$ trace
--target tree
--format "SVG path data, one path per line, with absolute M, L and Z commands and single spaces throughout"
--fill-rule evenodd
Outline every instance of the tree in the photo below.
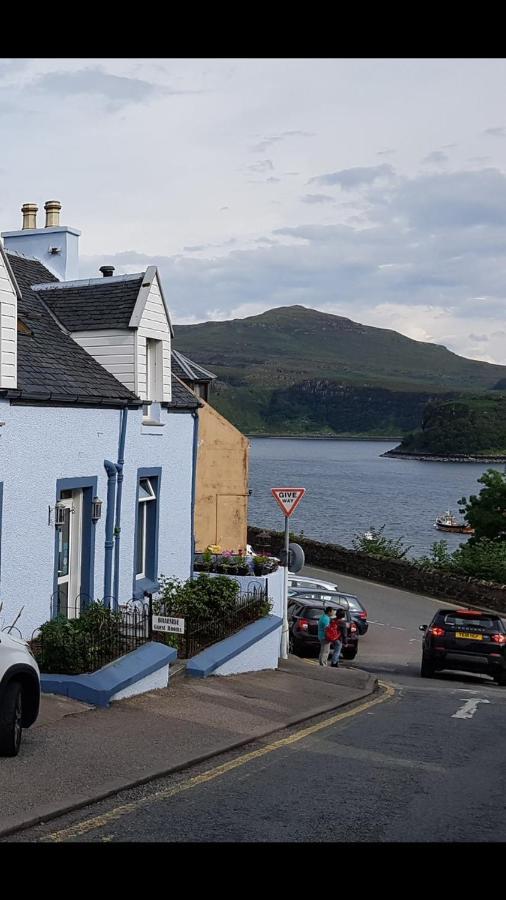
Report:
M 402 538 L 392 539 L 384 536 L 385 523 L 378 529 L 371 526 L 368 532 L 364 534 L 355 536 L 352 542 L 354 550 L 382 558 L 399 559 L 403 559 L 413 547 L 411 546 L 404 547 Z
M 474 537 L 469 540 L 474 544 L 483 538 L 493 540 L 506 540 L 506 475 L 494 469 L 488 469 L 477 481 L 484 485 L 478 496 L 472 494 L 468 499 L 464 497 L 458 501 L 462 512 L 469 525 L 475 529 Z

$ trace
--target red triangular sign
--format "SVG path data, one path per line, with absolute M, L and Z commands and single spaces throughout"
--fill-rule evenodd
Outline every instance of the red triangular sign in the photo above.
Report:
M 281 487 L 283 488 L 272 488 L 271 491 L 274 497 L 281 508 L 285 516 L 290 517 L 300 502 L 305 493 L 305 488 Z

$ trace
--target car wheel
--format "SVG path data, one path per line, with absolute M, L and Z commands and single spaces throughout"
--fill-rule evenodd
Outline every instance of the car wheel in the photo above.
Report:
M 506 686 L 506 674 L 505 672 L 501 672 L 496 675 L 495 678 L 496 683 L 501 686 Z
M 15 681 L 9 683 L 6 687 L 3 696 L 2 705 L 0 711 L 0 756 L 13 757 L 18 754 L 21 742 L 22 728 L 22 691 L 20 683 Z
M 427 677 L 429 678 L 434 676 L 435 669 L 434 665 L 426 660 L 422 659 L 420 674 L 421 677 Z

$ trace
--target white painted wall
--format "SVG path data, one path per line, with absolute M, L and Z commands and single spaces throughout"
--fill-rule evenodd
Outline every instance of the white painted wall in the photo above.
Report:
M 6 423 L 0 430 L 0 480 L 3 484 L 0 599 L 3 603 L 3 624 L 11 622 L 21 607 L 25 607 L 18 625 L 26 638 L 51 615 L 50 599 L 53 591 L 54 542 L 54 525 L 48 525 L 48 505 L 55 506 L 57 478 L 98 476 L 98 495 L 104 502 L 101 519 L 96 525 L 95 568 L 95 598 L 103 596 L 103 581 L 107 478 L 103 463 L 104 459 L 117 460 L 120 410 L 12 406 L 6 400 L 0 400 L 0 419 Z M 185 579 L 189 577 L 191 560 L 191 495 L 193 419 L 190 414 L 162 414 L 165 425 L 156 429 L 156 434 L 141 434 L 142 409 L 129 411 L 125 458 L 122 509 L 120 602 L 126 602 L 132 595 L 133 585 L 135 516 L 137 473 L 139 467 L 162 467 L 159 538 L 159 572 Z
M 280 647 L 281 631 L 281 625 L 275 630 L 232 659 L 225 663 L 214 671 L 211 675 L 227 675 L 238 674 L 255 671 L 268 670 L 276 669 L 278 665 Z
M 107 329 L 105 330 L 97 330 L 74 332 L 71 336 L 79 344 L 105 368 L 130 390 L 135 393 L 135 330 Z
M 11 280 L 3 257 L 0 252 L 0 388 L 17 388 L 17 299 L 16 292 Z
M 169 679 L 169 665 L 167 664 L 154 672 L 115 694 L 111 698 L 111 702 L 113 702 L 137 695 L 142 693 L 167 687 Z
M 146 303 L 142 314 L 137 332 L 137 388 L 136 393 L 143 399 L 157 399 L 166 402 L 171 401 L 171 340 L 170 327 L 161 295 L 157 277 L 155 277 L 152 283 Z M 161 387 L 163 396 L 156 398 L 149 398 L 147 389 L 146 376 L 146 338 L 162 341 L 162 356 L 163 370 Z

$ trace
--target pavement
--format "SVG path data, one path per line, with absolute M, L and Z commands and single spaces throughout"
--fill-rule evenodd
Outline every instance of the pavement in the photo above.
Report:
M 314 717 L 360 700 L 375 692 L 378 684 L 376 676 L 346 664 L 337 669 L 322 669 L 315 660 L 290 659 L 280 662 L 279 670 L 197 680 L 180 674 L 166 688 L 117 702 L 107 709 L 98 709 L 56 695 L 43 695 L 40 716 L 32 728 L 24 732 L 20 755 L 13 759 L 2 759 L 0 765 L 0 836 L 43 822 L 111 796 L 120 791 L 187 768 Z

